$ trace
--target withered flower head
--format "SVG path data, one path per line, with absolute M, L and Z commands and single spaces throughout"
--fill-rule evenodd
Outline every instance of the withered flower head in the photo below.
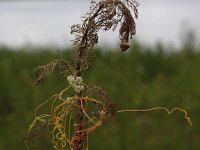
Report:
M 71 27 L 71 32 L 74 36 L 75 34 L 75 40 L 74 38 L 73 43 L 77 48 L 75 55 L 76 60 L 82 57 L 83 66 L 84 64 L 86 65 L 88 61 L 88 53 L 93 46 L 98 43 L 98 38 L 99 40 L 98 33 L 100 29 L 101 29 L 105 31 L 112 29 L 114 31 L 117 27 L 119 24 L 119 38 L 121 42 L 120 46 L 121 50 L 121 51 L 125 51 L 130 47 L 129 42 L 130 38 L 131 40 L 134 34 L 135 35 L 136 31 L 136 27 L 134 18 L 132 14 L 133 11 L 135 18 L 139 17 L 138 16 L 138 12 L 137 7 L 139 5 L 136 1 L 130 0 L 103 0 L 99 2 L 92 1 L 92 5 L 89 12 L 85 15 L 87 16 L 83 16 L 83 24 L 76 24 Z

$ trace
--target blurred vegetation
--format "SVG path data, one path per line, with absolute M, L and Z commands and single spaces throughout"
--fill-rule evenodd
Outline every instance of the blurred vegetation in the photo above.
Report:
M 83 74 L 85 83 L 92 83 L 103 85 L 115 102 L 118 109 L 130 109 L 149 108 L 159 106 L 163 106 L 169 108 L 180 107 L 188 111 L 193 123 L 193 127 L 190 127 L 184 118 L 184 114 L 180 112 L 176 112 L 169 116 L 163 111 L 159 111 L 140 113 L 122 113 L 108 120 L 99 128 L 92 133 L 89 138 L 89 149 L 94 150 L 107 150 L 111 149 L 116 150 L 145 150 L 149 149 L 156 150 L 178 150 L 196 150 L 200 149 L 200 122 L 199 118 L 200 94 L 200 49 L 187 43 L 180 50 L 164 47 L 161 43 L 151 47 L 145 47 L 138 43 L 126 53 L 116 51 L 105 51 L 98 49 L 95 50 L 96 58 L 92 63 L 93 65 Z M 26 149 L 25 144 L 21 141 L 27 130 L 29 124 L 33 118 L 34 109 L 45 100 L 65 87 L 67 84 L 66 76 L 56 73 L 51 76 L 39 86 L 32 85 L 37 76 L 32 73 L 36 66 L 45 64 L 52 60 L 60 57 L 60 56 L 69 58 L 70 54 L 69 50 L 58 52 L 50 48 L 42 49 L 33 49 L 31 50 L 24 48 L 16 50 L 2 47 L 0 49 L 0 150 L 21 150 Z M 32 143 L 32 148 L 37 150 L 44 149 L 52 150 L 48 134 L 47 139 L 43 138 Z

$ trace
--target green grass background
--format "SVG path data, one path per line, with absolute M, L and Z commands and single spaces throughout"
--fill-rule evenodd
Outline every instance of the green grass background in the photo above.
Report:
M 184 118 L 184 114 L 177 111 L 171 115 L 167 115 L 165 111 L 158 111 L 139 113 L 122 113 L 108 120 L 100 127 L 89 135 L 89 149 L 92 150 L 184 150 L 200 150 L 200 89 L 200 48 L 196 48 L 191 44 L 186 44 L 178 50 L 158 44 L 150 47 L 137 43 L 127 52 L 123 53 L 117 50 L 111 51 L 107 51 L 99 49 L 95 50 L 96 57 L 91 66 L 88 70 L 84 72 L 83 79 L 85 83 L 101 85 L 106 89 L 116 104 L 117 109 L 139 109 L 163 106 L 171 109 L 174 107 L 180 107 L 188 111 L 190 117 L 193 123 L 191 128 Z M 40 103 L 67 86 L 67 82 L 66 77 L 56 73 L 51 76 L 40 85 L 36 86 L 33 85 L 36 75 L 32 72 L 36 66 L 45 64 L 52 60 L 60 57 L 61 54 L 63 58 L 69 59 L 69 50 L 58 52 L 51 48 L 39 48 L 33 49 L 23 48 L 18 50 L 7 48 L 2 46 L 0 49 L 0 150 L 22 150 L 26 149 L 25 145 L 21 140 L 28 128 L 29 123 L 32 121 L 34 110 Z M 32 149 L 39 150 L 51 150 L 51 142 L 43 138 L 31 144 Z

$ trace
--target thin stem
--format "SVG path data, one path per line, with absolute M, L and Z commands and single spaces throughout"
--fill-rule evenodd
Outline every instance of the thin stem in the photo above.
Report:
M 139 109 L 125 110 L 121 110 L 117 111 L 117 113 L 128 112 L 145 112 L 157 110 L 162 110 L 166 111 L 169 115 L 173 113 L 173 112 L 177 110 L 183 112 L 184 114 L 185 119 L 186 119 L 191 126 L 192 126 L 192 123 L 189 117 L 188 118 L 188 114 L 187 111 L 186 111 L 182 109 L 177 107 L 172 109 L 173 110 L 170 110 L 164 107 L 153 107 L 155 108 L 143 109 Z

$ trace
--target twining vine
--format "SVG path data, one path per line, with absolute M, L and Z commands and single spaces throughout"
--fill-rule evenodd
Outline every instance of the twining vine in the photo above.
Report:
M 75 48 L 73 51 L 73 56 L 70 60 L 60 59 L 54 60 L 48 64 L 35 68 L 39 75 L 34 85 L 38 85 L 52 73 L 56 70 L 64 70 L 67 76 L 68 87 L 56 94 L 55 94 L 36 108 L 33 121 L 30 125 L 27 133 L 24 139 L 28 148 L 29 148 L 29 144 L 32 140 L 37 139 L 46 132 L 51 133 L 52 137 L 53 148 L 59 150 L 69 149 L 74 150 L 80 150 L 84 149 L 88 150 L 88 138 L 90 133 L 103 124 L 106 119 L 119 113 L 126 112 L 138 112 L 158 110 L 163 110 L 170 114 L 176 110 L 183 112 L 185 115 L 185 119 L 192 125 L 186 111 L 179 108 L 176 108 L 169 110 L 163 107 L 158 107 L 141 110 L 117 110 L 113 101 L 106 92 L 103 87 L 84 83 L 84 82 L 81 76 L 83 71 L 85 71 L 89 66 L 90 57 L 92 49 L 98 42 L 98 33 L 100 29 L 106 31 L 111 29 L 115 31 L 119 25 L 119 30 L 120 48 L 122 52 L 127 50 L 130 46 L 129 42 L 136 33 L 136 25 L 134 19 L 138 17 L 138 2 L 131 0 L 102 0 L 98 2 L 92 1 L 89 13 L 83 16 L 84 19 L 82 24 L 76 24 L 71 27 L 71 32 L 75 37 L 73 44 Z M 48 112 L 43 114 L 38 114 L 38 110 L 44 108 L 48 107 L 47 103 L 50 103 L 50 107 Z M 74 64 L 70 63 L 73 59 Z

